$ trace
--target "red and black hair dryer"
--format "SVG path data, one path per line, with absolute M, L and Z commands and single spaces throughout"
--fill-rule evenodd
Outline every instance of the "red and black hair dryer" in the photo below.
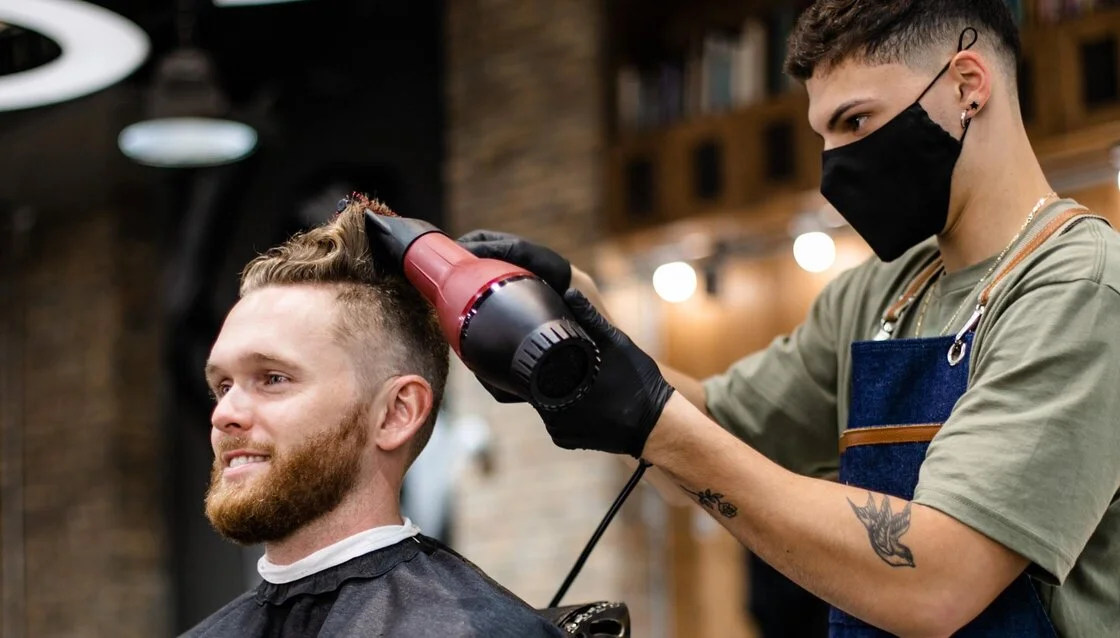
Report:
M 443 335 L 464 364 L 484 382 L 517 396 L 542 409 L 560 409 L 583 395 L 599 370 L 599 352 L 597 346 L 576 321 L 560 296 L 541 279 L 523 268 L 501 261 L 476 257 L 429 222 L 379 213 L 365 210 L 366 236 L 376 254 L 388 256 L 403 272 L 404 276 L 436 309 Z

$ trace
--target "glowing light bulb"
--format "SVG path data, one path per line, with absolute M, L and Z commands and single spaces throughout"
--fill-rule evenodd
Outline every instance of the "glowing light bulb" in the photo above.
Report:
M 827 270 L 834 264 L 836 256 L 836 249 L 834 241 L 828 234 L 821 232 L 810 232 L 799 235 L 794 242 L 793 249 L 795 259 L 799 266 L 808 272 L 817 273 Z
M 697 286 L 697 276 L 693 267 L 685 262 L 673 262 L 658 266 L 653 275 L 653 286 L 656 293 L 664 300 L 671 303 L 678 303 L 688 300 L 694 293 Z

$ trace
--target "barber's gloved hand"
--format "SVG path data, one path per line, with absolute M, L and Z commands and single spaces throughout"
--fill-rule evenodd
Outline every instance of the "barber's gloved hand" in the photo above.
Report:
M 460 237 L 457 242 L 477 257 L 495 259 L 510 263 L 530 271 L 538 276 L 561 295 L 570 288 L 572 274 L 570 262 L 554 251 L 546 247 L 529 241 L 516 235 L 486 230 L 475 230 Z
M 573 289 L 565 292 L 564 299 L 585 331 L 599 345 L 601 361 L 599 373 L 589 390 L 571 406 L 557 410 L 537 409 L 555 445 L 567 449 L 590 449 L 613 453 L 622 453 L 640 458 L 646 442 L 674 390 L 663 377 L 655 361 L 633 343 L 630 338 L 606 320 L 582 293 Z

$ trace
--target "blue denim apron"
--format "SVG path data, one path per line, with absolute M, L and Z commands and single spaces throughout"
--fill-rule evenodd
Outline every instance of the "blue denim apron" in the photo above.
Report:
M 940 258 L 927 266 L 883 317 L 879 333 L 874 340 L 852 343 L 851 405 L 848 426 L 841 438 L 840 483 L 911 501 L 929 443 L 968 387 L 968 370 L 974 336 L 993 288 L 1006 274 L 1048 238 L 1086 216 L 1084 209 L 1069 209 L 1052 220 L 1023 247 L 981 294 L 975 311 L 959 334 L 936 338 L 892 339 L 894 329 L 905 310 L 921 295 L 941 271 Z M 1057 638 L 1030 578 L 1024 572 L 988 608 L 955 635 L 965 637 Z M 835 608 L 830 609 L 830 636 L 834 638 L 876 638 L 890 635 Z

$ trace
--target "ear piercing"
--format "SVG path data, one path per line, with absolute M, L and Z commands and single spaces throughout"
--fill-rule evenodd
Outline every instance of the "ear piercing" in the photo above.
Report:
M 962 129 L 968 130 L 967 129 L 972 119 L 970 112 L 979 108 L 980 104 L 975 101 L 970 103 L 968 110 L 962 110 L 961 119 L 961 123 Z

